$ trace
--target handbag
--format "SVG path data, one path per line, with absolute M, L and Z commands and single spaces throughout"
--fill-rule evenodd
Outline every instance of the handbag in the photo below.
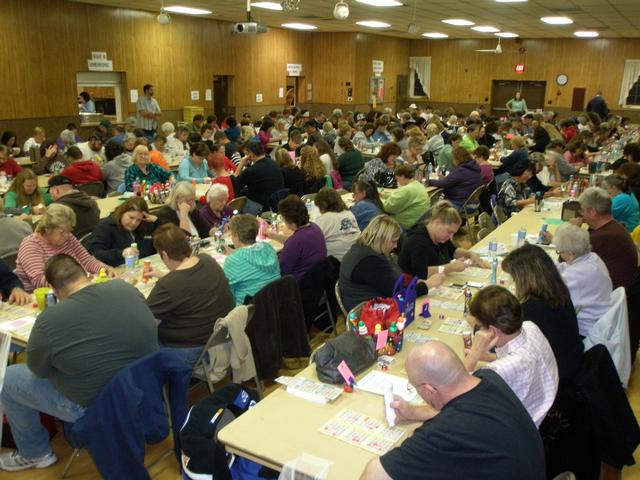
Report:
M 329 340 L 321 347 L 316 351 L 312 359 L 316 364 L 316 372 L 319 380 L 325 383 L 336 384 L 340 384 L 344 383 L 344 379 L 338 370 L 338 365 L 343 361 L 345 361 L 354 375 L 358 374 L 368 368 L 376 361 L 377 357 L 373 342 L 370 337 L 362 337 L 354 332 L 344 332 L 338 336 Z
M 418 278 L 403 273 L 397 280 L 394 287 L 393 297 L 398 307 L 400 314 L 404 314 L 406 319 L 405 327 L 409 325 L 415 318 L 415 308 L 417 295 L 416 288 Z
M 393 172 L 377 171 L 374 176 L 374 179 L 378 187 L 385 188 L 397 188 L 397 181 Z

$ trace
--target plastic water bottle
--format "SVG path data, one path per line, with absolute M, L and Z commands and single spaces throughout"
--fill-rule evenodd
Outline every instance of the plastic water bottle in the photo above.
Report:
M 494 257 L 492 261 L 492 267 L 490 279 L 490 283 L 494 285 L 498 284 L 497 283 L 498 258 Z
M 544 235 L 547 231 L 548 226 L 545 222 L 541 227 L 538 238 L 538 244 L 544 244 L 545 240 L 545 235 Z
M 521 225 L 520 229 L 518 230 L 517 241 L 517 246 L 520 247 L 524 245 L 526 238 L 526 229 L 525 225 Z
M 433 166 L 430 162 L 427 167 L 428 174 L 428 178 L 431 178 L 431 176 L 433 172 Z
M 488 247 L 488 251 L 489 257 L 493 259 L 497 257 L 497 240 L 494 236 L 490 241 Z

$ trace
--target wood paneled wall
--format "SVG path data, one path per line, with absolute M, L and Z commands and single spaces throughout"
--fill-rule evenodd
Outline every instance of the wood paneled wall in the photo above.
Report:
M 496 39 L 485 40 L 474 40 L 412 41 L 410 50 L 412 56 L 432 56 L 431 91 L 431 101 L 436 102 L 472 104 L 490 103 L 492 80 L 534 80 L 547 82 L 545 104 L 547 108 L 570 109 L 573 88 L 586 88 L 587 100 L 601 89 L 611 108 L 616 110 L 625 59 L 640 58 L 640 39 L 522 39 L 521 43 L 508 39 L 502 43 L 503 54 L 476 53 L 474 49 L 487 49 L 496 47 Z M 560 72 L 568 75 L 569 81 L 565 87 L 557 86 L 555 79 Z M 525 63 L 525 74 L 515 74 L 515 65 L 519 63 Z M 520 47 L 526 51 L 520 52 Z
M 358 33 L 356 37 L 356 82 L 355 103 L 370 104 L 369 91 L 369 80 L 373 76 L 372 65 L 372 60 L 381 60 L 385 63 L 382 75 L 385 81 L 385 90 L 384 103 L 395 106 L 397 75 L 408 75 L 409 71 L 408 59 L 410 51 L 410 42 L 405 39 Z
M 235 97 L 232 103 L 237 106 L 257 106 L 255 95 L 261 92 L 264 105 L 283 104 L 284 100 L 278 98 L 278 89 L 285 86 L 286 63 L 302 63 L 304 75 L 311 75 L 311 34 L 275 29 L 264 35 L 232 35 L 230 23 L 173 15 L 171 25 L 161 26 L 155 21 L 156 13 L 104 7 L 60 0 L 4 0 L 0 26 L 3 36 L 0 42 L 0 55 L 6 68 L 0 79 L 0 119 L 71 116 L 76 114 L 76 72 L 87 71 L 87 63 L 92 51 L 104 51 L 113 62 L 114 71 L 126 72 L 127 89 L 138 89 L 141 95 L 143 84 L 154 83 L 156 96 L 163 110 L 177 110 L 186 105 L 197 105 L 212 109 L 212 102 L 205 102 L 205 89 L 213 87 L 213 75 L 235 75 Z M 201 100 L 193 102 L 189 93 L 199 89 Z M 130 113 L 135 112 L 135 104 L 127 103 Z
M 347 82 L 355 90 L 356 68 L 356 35 L 352 33 L 314 33 L 312 37 L 312 68 L 313 74 L 311 79 L 313 96 L 313 103 L 330 104 L 347 104 Z

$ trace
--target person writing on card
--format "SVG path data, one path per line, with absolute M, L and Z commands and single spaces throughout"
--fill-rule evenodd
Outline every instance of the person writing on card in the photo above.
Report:
M 540 480 L 546 478 L 544 454 L 541 437 L 526 410 L 510 388 L 496 372 L 484 369 L 472 374 L 466 371 L 459 357 L 450 347 L 439 341 L 431 341 L 410 350 L 405 365 L 410 388 L 425 401 L 427 405 L 414 405 L 397 396 L 392 404 L 398 422 L 424 422 L 400 446 L 370 461 L 360 478 L 364 480 L 407 480 L 428 478 L 434 480 L 477 478 Z

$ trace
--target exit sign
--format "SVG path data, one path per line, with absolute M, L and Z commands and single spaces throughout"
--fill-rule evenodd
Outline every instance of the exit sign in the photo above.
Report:
M 515 71 L 517 74 L 521 74 L 525 72 L 525 64 L 516 64 L 515 67 Z

